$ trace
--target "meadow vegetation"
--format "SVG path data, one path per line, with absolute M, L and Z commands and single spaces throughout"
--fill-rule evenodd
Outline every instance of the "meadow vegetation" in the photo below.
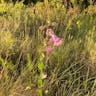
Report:
M 46 2 L 41 3 L 37 1 L 36 5 L 31 4 L 33 5 L 27 6 L 22 3 L 22 2 L 18 2 L 14 5 L 11 3 L 1 3 L 0 6 L 0 96 L 96 96 L 96 5 L 91 5 L 89 6 L 81 12 L 79 8 L 70 8 L 70 10 L 66 11 L 66 9 L 63 4 L 59 3 L 55 4 L 51 2 L 50 3 Z M 53 51 L 47 54 L 44 50 L 44 45 L 46 42 L 46 32 L 48 29 L 52 29 L 57 36 L 62 39 L 62 43 L 59 47 L 54 47 Z

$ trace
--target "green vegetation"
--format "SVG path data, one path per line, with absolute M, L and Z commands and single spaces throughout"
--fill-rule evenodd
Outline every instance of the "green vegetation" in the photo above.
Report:
M 22 2 L 19 2 L 14 5 L 11 3 L 1 3 L 0 6 L 0 96 L 96 96 L 96 5 L 91 5 L 89 6 L 81 12 L 81 11 L 80 7 L 70 8 L 70 9 L 66 11 L 66 7 L 61 3 L 60 2 L 56 3 L 52 2 L 48 3 L 49 2 L 37 2 L 36 5 L 25 6 Z M 57 36 L 59 36 L 62 40 L 62 45 L 58 46 L 59 47 L 54 47 L 54 49 L 51 54 L 46 54 L 46 52 L 44 52 L 44 47 L 46 39 L 46 30 L 48 29 L 51 28 Z

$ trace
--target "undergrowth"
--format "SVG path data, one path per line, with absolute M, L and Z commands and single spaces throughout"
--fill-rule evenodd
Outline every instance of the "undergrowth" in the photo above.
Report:
M 30 7 L 23 5 L 22 2 L 21 2 L 14 5 L 10 3 L 6 4 L 5 3 L 0 4 L 0 96 L 38 96 L 38 94 L 41 96 L 96 96 L 96 38 L 96 6 L 90 6 L 82 12 L 80 13 L 79 9 L 70 9 L 66 14 L 66 10 L 63 5 L 58 3 L 58 5 L 53 6 L 53 3 L 38 3 L 34 6 L 35 5 L 31 5 Z M 46 57 L 45 52 L 40 52 L 43 48 L 46 32 L 46 30 L 50 28 L 55 31 L 53 32 L 57 35 L 62 39 L 62 45 L 58 47 L 54 48 L 53 52 L 51 53 Z M 41 74 L 43 69 L 44 73 L 42 76 L 40 74 Z M 45 57 L 42 57 L 42 53 L 45 56 Z M 43 59 L 40 61 L 41 56 Z M 43 88 L 39 89 L 38 86 Z M 41 68 L 42 70 L 38 70 Z M 40 66 L 38 65 L 41 64 Z

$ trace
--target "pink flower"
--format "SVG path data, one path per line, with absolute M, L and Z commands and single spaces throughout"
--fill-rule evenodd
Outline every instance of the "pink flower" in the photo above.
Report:
M 45 43 L 47 44 L 45 51 L 48 53 L 52 52 L 53 50 L 52 46 L 53 47 L 54 46 L 58 46 L 62 44 L 62 40 L 57 36 L 55 35 L 52 29 L 48 29 L 46 32 L 46 37 L 50 37 L 51 38 L 46 38 L 49 40 Z
M 62 39 L 58 40 L 54 42 L 54 46 L 58 46 L 62 44 L 62 40 L 60 40 Z
M 50 46 L 54 44 L 53 38 L 51 37 L 47 43 L 48 46 Z
M 54 42 L 54 44 L 53 42 L 54 46 L 58 46 L 62 44 L 62 40 L 57 36 L 56 35 L 52 35 L 51 39 L 53 40 L 50 40 Z
M 51 48 L 46 48 L 45 52 L 46 51 L 48 53 L 52 52 L 53 50 L 53 48 L 49 47 Z
M 51 29 L 47 29 L 46 34 L 47 38 L 48 36 L 52 36 L 54 33 L 55 32 Z

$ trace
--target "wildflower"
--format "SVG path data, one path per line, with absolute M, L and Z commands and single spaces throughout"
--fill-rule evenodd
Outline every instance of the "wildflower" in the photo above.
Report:
M 52 37 L 54 44 L 54 46 L 58 46 L 62 44 L 62 40 L 57 36 L 56 35 L 52 35 L 51 39 Z
M 47 38 L 48 36 L 52 36 L 54 33 L 55 32 L 51 29 L 47 29 L 46 34 Z
M 47 43 L 48 46 L 55 45 L 53 46 L 58 46 L 62 44 L 62 40 L 58 37 L 55 35 L 52 37 L 51 37 Z
M 46 43 L 46 47 L 45 51 L 48 53 L 52 52 L 53 50 L 53 48 L 54 46 L 58 46 L 62 44 L 62 42 L 61 38 L 60 38 L 54 34 L 54 31 L 52 29 L 48 29 L 46 32 L 47 42 Z M 51 38 L 48 38 L 49 37 Z
M 48 46 L 50 46 L 54 44 L 53 38 L 51 37 L 47 43 Z
M 53 48 L 49 47 L 50 48 L 46 48 L 45 50 L 48 54 L 49 53 L 53 51 Z

